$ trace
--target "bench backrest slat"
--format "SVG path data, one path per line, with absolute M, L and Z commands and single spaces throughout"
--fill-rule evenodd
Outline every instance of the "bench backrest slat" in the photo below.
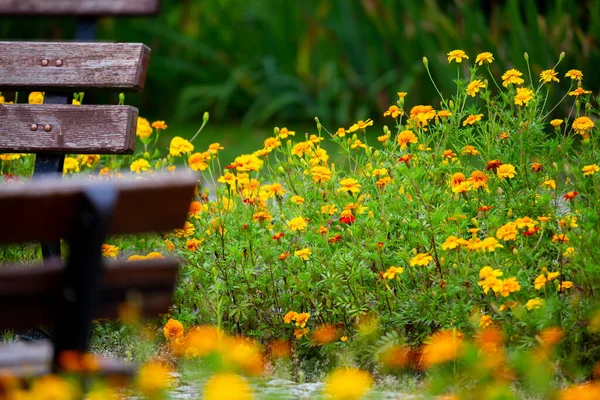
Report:
M 76 210 L 77 200 L 86 188 L 103 183 L 96 180 L 85 180 L 75 179 L 65 180 L 55 177 L 40 180 L 21 185 L 15 184 L 3 186 L 0 192 L 0 210 L 3 210 L 3 219 L 0 225 L 0 243 L 16 243 L 28 241 L 53 242 L 68 236 Z M 183 227 L 197 182 L 197 177 L 190 173 L 158 175 L 144 179 L 112 179 L 104 184 L 112 184 L 119 193 L 117 203 L 109 225 L 108 234 L 128 234 L 144 232 L 164 232 Z
M 0 89 L 40 91 L 68 91 L 94 89 L 129 91 L 142 91 L 144 84 L 151 50 L 143 44 L 135 43 L 83 43 L 51 42 L 0 42 Z
M 159 7 L 159 0 L 0 0 L 0 15 L 84 15 L 88 16 L 125 15 L 146 15 L 157 14 Z
M 128 106 L 108 106 L 86 105 L 79 106 L 67 105 L 36 105 L 19 104 L 15 105 L 0 105 L 0 153 L 58 153 L 93 154 L 129 154 L 133 153 L 135 143 L 138 112 L 136 108 Z M 51 129 L 46 132 L 45 128 Z

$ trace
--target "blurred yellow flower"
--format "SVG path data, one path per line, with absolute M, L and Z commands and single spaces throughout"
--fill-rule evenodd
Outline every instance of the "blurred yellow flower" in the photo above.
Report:
M 135 173 L 138 174 L 145 171 L 150 170 L 151 167 L 148 161 L 144 159 L 139 159 L 135 161 L 130 165 L 130 170 Z
M 437 365 L 453 360 L 462 354 L 464 348 L 463 333 L 453 330 L 442 330 L 430 336 L 423 347 L 421 361 L 424 367 L 428 368 L 432 366 Z
M 153 131 L 151 126 L 148 120 L 144 118 L 140 117 L 139 116 L 137 122 L 136 135 L 141 139 L 146 139 L 152 135 Z
M 250 386 L 245 379 L 238 375 L 229 373 L 220 373 L 213 376 L 206 381 L 203 392 L 203 399 L 208 400 L 222 400 L 226 399 L 231 400 L 249 400 L 253 399 L 252 391 Z
M 118 255 L 119 251 L 119 247 L 113 245 L 107 244 L 102 244 L 101 249 L 102 255 L 103 257 L 114 258 Z
M 550 121 L 550 123 L 551 125 L 556 128 L 560 127 L 560 126 L 564 121 L 561 119 L 554 119 Z
M 544 303 L 542 299 L 538 298 L 533 298 L 535 299 L 531 299 L 526 303 L 525 308 L 526 306 L 527 310 L 531 310 L 536 309 L 542 307 Z
M 158 396 L 172 385 L 171 371 L 166 365 L 161 363 L 152 361 L 143 365 L 138 372 L 137 379 L 137 386 L 143 394 L 149 397 Z
M 44 93 L 42 92 L 31 92 L 29 95 L 28 99 L 28 103 L 31 104 L 43 104 L 44 100 Z
M 194 147 L 189 141 L 178 136 L 175 136 L 171 141 L 169 150 L 171 156 L 180 156 L 184 154 L 190 154 L 194 149 Z
M 154 128 L 158 130 L 165 130 L 169 127 L 168 126 L 163 120 L 158 120 L 160 121 L 155 121 L 150 125 Z
M 582 168 L 583 175 L 585 176 L 592 175 L 599 171 L 600 171 L 600 167 L 596 164 L 590 164 L 592 165 L 587 165 Z
M 410 266 L 416 266 L 414 265 L 423 266 L 427 266 L 433 259 L 433 257 L 428 253 L 420 253 L 413 257 L 410 261 Z
M 385 279 L 391 280 L 395 278 L 397 274 L 398 275 L 404 272 L 404 268 L 400 267 L 393 266 L 389 267 L 387 271 L 382 274 L 382 277 Z
M 296 135 L 294 131 L 289 131 L 288 128 L 284 127 L 280 129 L 279 128 L 279 133 L 277 137 L 283 139 L 289 138 L 287 137 Z
M 373 384 L 373 379 L 368 372 L 353 368 L 338 368 L 329 374 L 325 380 L 323 392 L 329 398 L 333 400 L 359 400 L 370 390 Z
M 305 261 L 308 260 L 308 256 L 312 254 L 310 248 L 306 248 L 299 250 L 295 251 L 294 255 L 299 257 L 303 260 Z

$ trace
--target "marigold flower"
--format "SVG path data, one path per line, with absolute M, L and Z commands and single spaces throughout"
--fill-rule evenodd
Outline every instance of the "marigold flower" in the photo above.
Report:
M 211 154 L 207 151 L 205 152 L 197 152 L 191 155 L 188 160 L 190 168 L 194 171 L 203 171 L 207 169 L 209 165 L 208 165 L 207 161 L 211 159 Z
M 275 148 L 281 146 L 281 142 L 276 138 L 275 137 L 271 137 L 264 140 L 264 147 L 267 148 Z
M 462 149 L 461 154 L 466 155 L 478 155 L 479 153 L 479 152 L 474 146 L 470 145 L 467 145 Z
M 496 171 L 497 176 L 502 179 L 509 178 L 513 178 L 516 174 L 515 168 L 513 165 L 509 164 L 501 164 Z
M 65 157 L 64 161 L 63 170 L 63 174 L 75 173 L 80 172 L 80 167 L 78 162 L 76 158 L 70 157 Z
M 479 328 L 484 329 L 489 327 L 493 325 L 493 321 L 491 316 L 489 315 L 482 315 L 479 320 Z
M 534 287 L 537 291 L 538 290 L 545 286 L 547 280 L 544 274 L 540 274 L 534 281 Z
M 595 125 L 593 121 L 588 117 L 586 116 L 585 116 L 575 119 L 572 125 L 573 130 L 577 133 L 583 136 L 584 135 L 588 133 Z
M 451 235 L 446 240 L 442 245 L 442 250 L 454 249 L 466 245 L 467 241 L 464 239 Z
M 502 284 L 500 290 L 497 290 L 497 286 L 493 286 L 495 287 L 493 289 L 495 293 L 500 293 L 503 297 L 507 297 L 512 293 L 520 290 L 522 288 L 516 279 L 516 278 L 512 277 L 502 280 Z
M 309 328 L 304 328 L 300 329 L 295 329 L 294 332 L 294 336 L 297 338 L 295 339 L 300 339 L 306 334 L 309 332 Z
M 463 50 L 454 50 L 447 53 L 449 63 L 453 61 L 457 63 L 461 63 L 463 58 L 465 59 L 469 59 L 469 58 L 465 53 Z
M 430 336 L 423 348 L 421 361 L 426 368 L 453 360 L 462 354 L 464 347 L 464 342 L 462 333 L 454 330 L 442 330 Z
M 570 97 L 571 96 L 578 96 L 586 94 L 590 94 L 593 92 L 589 90 L 585 90 L 581 87 L 578 87 L 578 88 L 568 93 Z
M 413 257 L 410 261 L 410 266 L 425 266 L 429 265 L 433 258 L 429 253 L 420 253 Z
M 217 154 L 219 150 L 224 150 L 224 147 L 218 142 L 216 142 L 209 145 L 208 150 L 211 154 Z
M 357 139 L 350 145 L 351 149 L 354 149 L 367 148 L 367 145 L 362 142 L 361 140 Z
M 101 252 L 103 257 L 113 258 L 114 259 L 118 255 L 119 251 L 119 247 L 113 245 L 107 244 L 102 244 L 101 248 Z
M 471 173 L 470 179 L 469 177 L 467 181 L 471 186 L 471 188 L 475 190 L 481 188 L 487 188 L 487 184 L 489 179 L 487 175 L 483 172 L 478 170 L 476 170 Z
M 198 250 L 204 239 L 197 239 L 193 238 L 186 241 L 186 247 L 188 250 L 193 252 Z
M 542 299 L 538 298 L 533 298 L 535 299 L 531 299 L 526 303 L 525 308 L 526 306 L 527 310 L 531 310 L 536 309 L 542 307 L 544 303 Z
M 556 184 L 555 180 L 549 179 L 548 179 L 543 182 L 542 181 L 542 186 L 546 187 L 549 190 L 555 190 L 556 188 Z
M 354 132 L 358 130 L 363 130 L 367 128 L 369 126 L 373 126 L 373 122 L 371 119 L 367 119 L 366 121 L 359 120 L 357 123 L 352 125 L 349 129 L 350 133 Z
M 476 58 L 475 63 L 481 66 L 485 63 L 490 64 L 494 61 L 493 54 L 490 52 L 483 52 L 478 54 Z
M 236 170 L 240 172 L 258 171 L 263 167 L 264 161 L 254 155 L 250 154 L 244 154 L 235 158 L 234 162 Z
M 294 255 L 299 257 L 303 260 L 305 261 L 308 260 L 308 256 L 312 254 L 310 248 L 306 248 L 299 250 L 295 251 Z
M 570 78 L 572 79 L 570 80 L 576 80 L 581 81 L 583 77 L 583 75 L 581 71 L 580 70 L 572 69 L 565 74 L 565 77 Z
M 343 210 L 339 219 L 340 222 L 344 224 L 352 224 L 355 220 L 355 218 L 351 210 Z
M 449 158 L 451 159 L 457 157 L 457 154 L 452 150 L 447 149 L 449 150 L 443 150 L 441 157 L 444 158 Z
M 339 234 L 337 234 L 329 238 L 328 239 L 328 243 L 333 244 L 337 243 L 338 242 L 342 239 L 342 236 Z
M 280 129 L 279 130 L 279 135 L 278 133 L 277 137 L 283 139 L 287 139 L 289 135 L 290 136 L 294 136 L 295 134 L 295 132 L 293 131 L 289 131 L 288 128 L 284 127 Z
M 181 229 L 175 229 L 174 235 L 179 238 L 185 237 L 183 238 L 188 237 L 194 234 L 195 230 L 194 226 L 190 223 L 191 222 L 186 221 L 183 228 Z
M 462 126 L 471 125 L 475 124 L 476 122 L 480 121 L 483 116 L 483 114 L 479 114 L 475 115 L 471 114 L 463 121 Z
M 479 90 L 487 87 L 485 83 L 478 79 L 471 81 L 467 86 L 466 91 L 467 95 L 472 96 L 470 97 L 475 97 Z
M 333 400 L 340 400 L 361 399 L 369 391 L 373 384 L 373 380 L 371 376 L 368 372 L 352 368 L 338 368 L 329 374 L 325 380 L 324 394 L 329 398 Z
M 569 191 L 571 192 L 567 192 L 563 197 L 566 201 L 572 200 L 577 196 L 578 196 L 579 193 L 575 191 Z
M 516 90 L 517 92 L 515 96 L 514 101 L 515 105 L 528 105 L 529 101 L 533 99 L 534 97 L 534 92 L 531 90 L 527 88 L 517 88 Z
M 145 396 L 152 397 L 156 396 L 170 387 L 172 383 L 171 373 L 172 371 L 164 364 L 156 362 L 149 362 L 142 366 L 138 372 L 137 381 L 137 385 L 140 390 Z
M 290 253 L 288 252 L 284 252 L 286 253 L 281 253 L 277 258 L 277 260 L 282 261 L 286 260 L 290 255 Z
M 29 400 L 27 399 L 52 400 L 58 399 L 65 400 L 75 400 L 81 398 L 78 388 L 68 380 L 58 375 L 45 375 L 33 381 L 31 388 L 27 394 L 17 391 L 13 393 L 9 391 L 7 399 L 18 399 Z
M 101 155 L 97 155 L 91 154 L 89 155 L 81 155 L 77 157 L 78 161 L 80 161 L 81 165 L 81 166 L 85 166 L 89 168 L 92 168 L 99 160 Z
M 210 400 L 233 399 L 240 400 L 249 400 L 253 399 L 252 391 L 250 386 L 242 376 L 230 373 L 218 373 L 207 380 L 204 386 L 202 399 Z
M 550 83 L 553 81 L 558 82 L 560 80 L 556 77 L 559 73 L 552 69 L 550 70 L 545 70 L 540 73 L 540 78 L 539 82 Z
M 478 210 L 479 211 L 486 213 L 494 208 L 494 206 L 491 206 L 486 205 L 479 207 Z
M 555 234 L 554 236 L 553 234 L 552 241 L 554 243 L 568 243 L 569 241 L 568 237 L 564 234 Z
M 290 202 L 295 203 L 293 204 L 299 205 L 305 202 L 305 200 L 304 198 L 300 196 L 295 195 L 290 198 Z
M 400 267 L 392 266 L 390 267 L 389 267 L 387 271 L 382 274 L 383 278 L 386 279 L 390 280 L 395 279 L 396 275 L 400 274 L 404 272 L 404 268 Z
M 272 219 L 272 215 L 271 217 L 270 213 L 263 211 L 259 211 L 255 213 L 254 213 L 252 218 L 254 222 L 257 222 L 262 223 L 270 221 Z
M 294 218 L 287 222 L 288 228 L 292 231 L 304 231 L 307 227 L 308 226 L 306 221 L 303 217 L 299 216 Z
M 410 120 L 418 127 L 424 127 L 428 125 L 428 121 L 436 117 L 436 112 L 432 106 L 426 105 L 417 105 L 412 108 L 410 112 Z
M 351 178 L 345 178 L 340 181 L 341 187 L 336 190 L 339 192 L 345 192 L 354 194 L 355 193 L 359 193 L 362 185 L 358 183 L 357 179 Z
M 311 336 L 311 341 L 318 345 L 322 345 L 327 344 L 332 342 L 336 339 L 338 335 L 338 331 L 335 326 L 331 325 L 321 325 L 316 328 L 313 332 Z
M 31 92 L 29 95 L 28 99 L 28 103 L 31 104 L 43 104 L 44 100 L 44 93 L 42 92 Z
M 392 118 L 396 118 L 404 113 L 403 112 L 399 107 L 395 105 L 391 105 L 386 112 L 383 113 L 383 116 L 391 116 Z
M 563 119 L 554 119 L 550 121 L 550 123 L 551 125 L 556 128 L 560 127 L 560 125 L 564 122 Z
M 520 85 L 524 83 L 524 79 L 520 78 L 523 74 L 519 71 L 515 69 L 510 69 L 505 72 L 502 76 L 503 84 L 504 87 L 508 87 L 508 85 L 513 84 Z
M 437 116 L 443 119 L 450 117 L 452 115 L 450 111 L 448 110 L 440 110 L 439 112 L 438 110 Z
M 485 170 L 490 171 L 488 170 L 493 170 L 495 173 L 499 167 L 503 165 L 503 164 L 501 161 L 497 160 L 491 160 L 486 163 Z
M 516 237 L 518 233 L 516 226 L 516 224 L 512 222 L 509 222 L 501 227 L 497 230 L 496 235 L 497 238 L 505 241 L 512 240 L 516 240 Z
M 566 289 L 572 288 L 573 286 L 573 282 L 569 281 L 564 281 L 558 286 L 558 290 L 560 291 L 564 291 Z
M 171 156 L 180 156 L 184 154 L 189 154 L 194 150 L 194 146 L 189 141 L 178 136 L 175 136 L 171 141 L 169 150 Z
M 479 251 L 494 252 L 496 248 L 503 248 L 504 246 L 498 243 L 496 239 L 492 237 L 488 237 L 479 242 L 471 243 L 468 244 L 468 249 L 474 251 Z
M 398 162 L 403 162 L 407 164 L 408 167 L 409 162 L 413 157 L 414 156 L 410 154 L 406 154 L 402 156 L 398 159 Z
M 151 126 L 156 129 L 159 130 L 166 130 L 168 127 L 164 120 L 160 120 L 152 122 Z
M 590 164 L 592 165 L 587 165 L 582 168 L 583 175 L 586 176 L 595 174 L 595 173 L 600 171 L 600 167 L 596 164 Z
M 168 340 L 177 339 L 183 336 L 184 329 L 183 325 L 180 321 L 170 318 L 164 326 L 163 331 L 164 337 Z

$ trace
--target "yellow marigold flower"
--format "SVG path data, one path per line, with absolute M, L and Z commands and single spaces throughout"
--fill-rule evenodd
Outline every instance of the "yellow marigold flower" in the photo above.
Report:
M 304 198 L 300 196 L 295 195 L 290 198 L 290 200 L 291 202 L 296 204 L 299 205 L 305 202 L 305 200 Z
M 476 79 L 478 80 L 474 80 L 467 85 L 466 91 L 467 95 L 472 96 L 470 97 L 475 97 L 479 90 L 487 87 L 485 83 L 483 81 Z
M 560 391 L 558 399 L 561 400 L 589 400 L 596 399 L 600 398 L 600 384 L 596 381 L 592 381 L 581 384 L 574 384 Z
M 190 223 L 190 222 L 186 221 L 183 228 L 181 229 L 175 229 L 174 233 L 176 237 L 181 238 L 186 238 L 194 234 L 195 230 L 194 226 Z
M 275 137 L 271 137 L 264 140 L 264 147 L 267 148 L 275 148 L 281 146 L 281 142 L 276 138 Z
M 47 375 L 35 380 L 34 381 L 27 395 L 19 396 L 19 391 L 15 397 L 12 396 L 13 393 L 8 393 L 8 399 L 21 400 L 71 400 L 75 400 L 81 398 L 79 391 L 70 381 L 57 375 Z
M 570 80 L 576 80 L 581 81 L 583 77 L 583 75 L 581 71 L 580 70 L 572 69 L 565 74 L 565 77 L 570 78 L 572 79 Z
M 360 192 L 361 184 L 359 184 L 357 180 L 353 178 L 344 178 L 339 182 L 341 186 L 341 187 L 337 189 L 337 192 L 345 192 L 353 194 L 358 193 Z
M 478 54 L 476 58 L 475 63 L 481 66 L 485 63 L 490 64 L 494 61 L 493 54 L 490 52 L 483 52 Z
M 442 245 L 442 250 L 454 249 L 459 247 L 462 246 L 466 245 L 467 241 L 464 239 L 451 235 L 446 240 Z
M 206 400 L 220 400 L 224 399 L 239 400 L 251 400 L 255 397 L 253 397 L 251 388 L 244 378 L 238 375 L 230 373 L 218 373 L 207 380 L 204 386 L 202 398 Z
M 312 147 L 313 147 L 313 143 L 309 141 L 304 141 L 306 142 L 300 142 L 295 144 L 292 149 L 292 154 L 293 154 L 299 157 L 303 157 L 305 153 L 306 154 L 309 153 Z
M 480 121 L 483 116 L 483 114 L 479 114 L 475 115 L 471 114 L 463 121 L 462 126 L 471 125 L 475 124 L 476 122 Z
M 438 110 L 437 116 L 443 119 L 444 119 L 452 115 L 450 111 L 448 110 L 440 110 L 439 112 Z
M 496 172 L 497 176 L 502 179 L 509 178 L 513 178 L 516 174 L 515 168 L 513 165 L 509 164 L 501 164 L 503 165 L 499 166 Z
M 348 133 L 345 128 L 339 127 L 341 128 L 338 128 L 334 136 L 343 137 L 345 137 L 346 133 Z
M 484 329 L 493 325 L 493 321 L 491 316 L 489 315 L 482 315 L 479 320 L 479 328 Z
M 514 224 L 516 225 L 518 229 L 528 228 L 529 229 L 535 228 L 535 226 L 539 223 L 528 217 L 522 217 L 524 218 L 519 218 L 515 220 Z
M 390 280 L 395 279 L 396 275 L 400 274 L 404 272 L 404 268 L 400 267 L 392 266 L 390 267 L 389 267 L 387 271 L 382 274 L 383 278 L 386 279 Z
M 400 132 L 397 138 L 398 143 L 399 143 L 402 150 L 404 150 L 408 144 L 414 144 L 418 142 L 418 139 L 411 130 L 405 130 L 401 132 Z
M 383 116 L 391 116 L 392 118 L 396 118 L 401 115 L 403 114 L 403 112 L 399 107 L 395 105 L 391 105 L 386 112 L 383 113 Z
M 512 293 L 520 290 L 522 288 L 516 279 L 516 278 L 513 277 L 502 280 L 502 284 L 500 290 L 498 290 L 497 286 L 494 286 L 493 289 L 495 293 L 500 293 L 503 297 L 507 297 Z
M 544 274 L 540 274 L 534 281 L 534 287 L 537 291 L 538 290 L 545 286 L 547 280 Z
M 224 150 L 224 147 L 218 142 L 216 142 L 209 145 L 208 150 L 211 154 L 217 154 L 219 150 Z
M 404 99 L 407 94 L 407 92 L 397 92 L 397 94 L 399 98 L 400 99 Z
M 479 242 L 473 243 L 468 245 L 469 250 L 478 251 L 494 252 L 496 248 L 503 248 L 504 246 L 498 243 L 496 239 L 492 237 L 489 237 Z
M 568 243 L 569 241 L 568 237 L 564 234 L 555 234 L 554 236 L 553 234 L 552 241 L 554 243 Z
M 470 145 L 465 145 L 467 146 L 463 147 L 461 154 L 464 155 L 468 155 L 466 154 L 473 155 L 478 155 L 479 153 L 479 152 L 474 146 Z
M 517 227 L 515 223 L 511 222 L 509 222 L 498 229 L 496 233 L 496 237 L 499 239 L 506 241 L 512 240 L 516 240 L 516 237 L 518 233 Z
M 376 182 L 376 186 L 380 189 L 384 189 L 388 184 L 392 183 L 392 181 L 391 177 L 387 176 L 381 178 Z
M 102 255 L 103 257 L 114 258 L 118 255 L 119 251 L 119 247 L 113 245 L 107 244 L 102 244 L 101 249 Z
M 99 161 L 100 157 L 101 156 L 97 155 L 92 154 L 90 155 L 82 155 L 78 156 L 78 161 L 80 161 L 81 165 L 81 166 L 85 166 L 89 168 L 91 168 Z
M 31 104 L 43 104 L 44 100 L 44 93 L 42 92 L 32 92 L 29 94 L 28 103 Z
M 384 176 L 388 175 L 388 170 L 385 168 L 376 168 L 371 172 L 372 176 L 377 177 Z
M 436 112 L 432 106 L 426 105 L 417 105 L 412 108 L 410 112 L 410 120 L 418 127 L 424 127 L 428 125 L 428 121 L 436 117 Z
M 142 366 L 138 372 L 137 381 L 137 385 L 140 390 L 145 396 L 152 397 L 158 396 L 161 393 L 170 387 L 172 383 L 171 370 L 164 364 L 156 362 L 149 362 Z
M 189 141 L 178 136 L 176 136 L 171 140 L 170 147 L 170 156 L 180 156 L 183 154 L 187 154 L 191 153 L 194 149 L 194 147 Z
M 169 319 L 163 328 L 163 333 L 164 337 L 168 340 L 177 339 L 183 336 L 184 330 L 183 324 L 179 321 L 172 318 Z
M 589 90 L 585 90 L 581 87 L 578 87 L 578 88 L 568 93 L 570 97 L 571 96 L 579 96 L 585 94 L 590 94 L 593 92 Z
M 65 157 L 64 162 L 63 170 L 63 174 L 75 173 L 80 172 L 80 167 L 78 162 L 76 158 L 70 157 Z
M 526 306 L 527 310 L 531 310 L 536 309 L 542 307 L 544 303 L 542 299 L 538 298 L 533 298 L 535 299 L 531 299 L 526 303 L 525 308 Z
M 306 334 L 309 332 L 309 328 L 304 328 L 302 329 L 296 329 L 294 330 L 294 334 L 297 340 L 301 338 Z
M 224 175 L 218 178 L 218 182 L 221 183 L 225 183 L 231 186 L 235 185 L 236 180 L 236 176 L 232 173 L 228 172 L 227 171 Z
M 574 247 L 569 247 L 563 252 L 563 256 L 567 257 L 571 256 L 575 254 L 575 250 Z
M 469 59 L 469 58 L 465 53 L 463 50 L 454 50 L 447 53 L 449 63 L 453 61 L 457 63 L 461 63 L 463 58 L 465 59 Z
M 298 313 L 293 311 L 289 311 L 283 318 L 284 323 L 291 323 L 291 322 L 296 320 L 296 318 L 298 315 Z
M 371 376 L 368 372 L 353 368 L 338 368 L 329 374 L 325 380 L 325 385 L 323 391 L 326 397 L 333 400 L 357 400 L 363 398 L 373 385 L 373 380 Z
M 284 127 L 279 130 L 278 138 L 285 139 L 289 137 L 287 136 L 294 136 L 295 134 L 295 132 L 293 131 L 289 131 L 288 128 Z
M 425 266 L 429 265 L 433 258 L 429 253 L 420 253 L 413 257 L 410 261 L 410 266 Z
M 361 140 L 357 139 L 349 146 L 353 149 L 367 148 L 367 145 L 362 142 Z
M 560 291 L 564 291 L 566 289 L 572 288 L 573 286 L 573 282 L 571 281 L 563 281 L 558 287 L 557 289 Z
M 190 168 L 194 171 L 203 171 L 207 169 L 209 165 L 207 161 L 211 159 L 211 154 L 207 151 L 205 152 L 197 152 L 191 155 L 188 160 Z
M 585 176 L 592 175 L 599 171 L 600 171 L 600 167 L 596 164 L 590 164 L 592 165 L 587 165 L 582 168 L 583 175 Z
M 560 125 L 564 122 L 563 119 L 554 119 L 550 121 L 550 123 L 551 125 L 556 128 L 560 127 Z
M 595 125 L 593 121 L 588 117 L 586 116 L 585 116 L 575 119 L 572 125 L 573 130 L 577 133 L 581 135 L 584 135 L 590 131 Z
M 159 130 L 165 130 L 169 127 L 168 126 L 163 119 L 158 121 L 156 121 L 152 122 L 151 126 L 156 129 Z
M 185 245 L 188 250 L 193 252 L 197 251 L 200 247 L 201 244 L 203 243 L 204 239 L 200 239 L 200 240 L 193 238 L 187 240 Z
M 146 139 L 152 135 L 153 131 L 151 126 L 148 120 L 144 118 L 140 117 L 139 116 L 137 122 L 136 135 L 141 139 Z
M 299 257 L 305 261 L 308 260 L 308 256 L 312 254 L 312 251 L 309 250 L 311 249 L 307 247 L 307 248 L 295 251 L 294 254 L 295 256 Z
M 264 161 L 254 155 L 250 154 L 244 154 L 235 158 L 234 163 L 237 171 L 241 172 L 258 171 L 263 167 Z M 238 178 L 239 181 L 239 175 Z
M 377 137 L 377 140 L 381 143 L 386 143 L 390 136 L 389 134 L 386 135 L 382 135 Z
M 430 336 L 423 348 L 421 361 L 426 368 L 453 360 L 462 354 L 464 347 L 464 342 L 462 333 L 454 330 L 442 330 Z
M 135 161 L 129 166 L 131 171 L 137 173 L 135 174 L 139 174 L 142 172 L 150 170 L 151 167 L 148 161 L 144 159 L 139 159 Z
M 549 190 L 553 189 L 554 191 L 556 188 L 556 184 L 555 180 L 550 179 L 546 179 L 542 184 L 542 186 L 546 187 Z
M 338 212 L 338 208 L 335 205 L 331 204 L 327 204 L 322 206 L 321 207 L 320 212 L 323 214 L 327 214 L 332 215 L 336 214 Z
M 503 84 L 504 87 L 508 87 L 508 85 L 513 84 L 520 85 L 524 83 L 524 79 L 520 78 L 523 74 L 517 70 L 515 69 L 510 69 L 505 72 L 502 76 Z
M 351 126 L 348 131 L 351 133 L 355 132 L 359 130 L 363 130 L 367 128 L 369 126 L 373 126 L 373 122 L 370 118 L 365 121 L 361 120 Z
M 515 96 L 514 101 L 515 105 L 528 105 L 529 101 L 533 99 L 534 95 L 533 91 L 527 88 L 517 88 L 516 90 L 517 92 Z
M 550 83 L 551 83 L 552 81 L 559 82 L 559 80 L 556 76 L 558 75 L 558 72 L 557 72 L 552 69 L 553 70 L 545 70 L 540 73 L 540 78 L 539 82 Z
M 287 222 L 288 228 L 292 231 L 304 231 L 307 227 L 308 226 L 306 221 L 303 217 L 299 216 L 294 218 Z
M 489 178 L 488 177 L 484 172 L 477 170 L 476 170 L 471 173 L 471 176 L 467 179 L 467 183 L 469 183 L 470 184 L 472 189 L 476 190 L 480 188 L 487 188 L 488 186 L 488 182 Z
M 310 313 L 297 313 L 294 319 L 296 327 L 304 328 L 307 322 L 310 317 Z M 308 254 L 312 254 L 310 252 L 310 250 Z
M 478 282 L 478 286 L 481 286 L 485 294 L 487 294 L 491 288 L 495 292 L 501 289 L 502 280 L 498 279 L 499 276 L 502 276 L 503 272 L 498 269 L 494 269 L 489 266 L 484 266 L 479 273 L 480 281 Z
M 261 223 L 270 221 L 272 218 L 272 217 L 269 212 L 261 211 L 257 211 L 257 212 L 253 214 L 253 221 L 256 222 Z

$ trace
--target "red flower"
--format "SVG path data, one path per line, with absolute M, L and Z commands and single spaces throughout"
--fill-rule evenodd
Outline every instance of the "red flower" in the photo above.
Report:
M 225 169 L 234 169 L 241 165 L 242 164 L 236 163 L 235 162 L 225 167 Z
M 272 238 L 274 240 L 278 240 L 282 238 L 283 236 L 284 238 L 284 233 L 279 233 L 275 234 Z
M 501 161 L 497 160 L 491 160 L 486 163 L 485 170 L 492 170 L 495 172 L 503 164 Z
M 329 243 L 333 244 L 340 241 L 342 237 L 341 236 L 340 234 L 336 234 L 335 236 L 329 238 L 328 241 Z
M 412 154 L 408 154 L 401 156 L 398 160 L 398 162 L 403 162 L 407 164 L 408 165 L 410 160 L 414 157 L 413 156 Z
M 378 242 L 377 245 L 378 249 L 381 249 L 384 245 L 384 243 L 382 242 Z
M 283 261 L 289 257 L 290 256 L 289 252 L 286 251 L 285 253 L 281 253 L 279 257 L 277 257 L 277 260 Z
M 351 214 L 348 214 L 350 215 L 346 215 L 339 218 L 340 222 L 344 224 L 351 224 L 355 221 L 355 217 Z
M 478 210 L 479 211 L 486 213 L 487 212 L 494 208 L 494 206 L 484 206 L 486 205 L 479 207 Z
M 540 228 L 538 227 L 533 227 L 523 232 L 523 235 L 528 236 L 532 236 L 540 230 Z
M 578 192 L 574 191 L 572 191 L 567 193 L 563 196 L 565 200 L 571 200 L 575 198 L 578 194 Z

